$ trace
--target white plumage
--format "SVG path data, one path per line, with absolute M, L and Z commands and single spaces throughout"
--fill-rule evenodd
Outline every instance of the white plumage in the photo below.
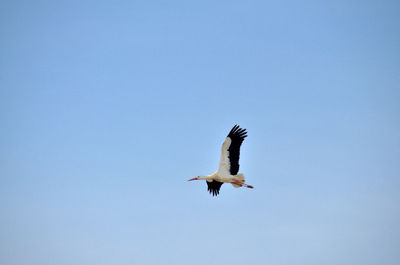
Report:
M 199 176 L 195 178 L 189 179 L 189 181 L 196 180 L 206 180 L 208 187 L 208 191 L 214 196 L 218 195 L 221 187 L 223 183 L 231 183 L 235 187 L 242 187 L 253 188 L 253 186 L 245 184 L 245 179 L 243 174 L 238 174 L 239 166 L 240 148 L 242 143 L 247 135 L 246 130 L 241 128 L 236 124 L 231 130 L 225 140 L 221 148 L 221 154 L 220 158 L 219 167 L 217 171 L 207 176 Z

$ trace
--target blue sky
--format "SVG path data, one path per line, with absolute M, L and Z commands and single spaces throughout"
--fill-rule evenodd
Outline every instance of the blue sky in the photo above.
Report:
M 400 68 L 400 4 L 396 1 L 35 1 L 2 1 L 0 16 L 1 41 L 0 46 L 0 263 L 8 265 L 125 264 L 194 264 L 357 265 L 398 264 L 400 239 L 400 133 Z M 235 189 L 229 185 L 222 185 L 220 197 L 208 195 L 205 182 L 185 182 L 189 178 L 214 172 L 218 164 L 220 146 L 231 127 L 236 123 L 247 129 L 249 136 L 242 145 L 241 170 L 255 190 Z

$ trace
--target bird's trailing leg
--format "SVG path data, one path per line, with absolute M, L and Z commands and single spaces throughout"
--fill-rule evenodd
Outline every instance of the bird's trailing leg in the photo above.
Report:
M 232 184 L 236 185 L 240 187 L 244 187 L 253 189 L 254 187 L 250 185 L 243 183 L 242 183 L 238 181 L 232 181 Z
M 244 187 L 253 189 L 254 187 L 251 185 L 245 184 L 241 185 Z

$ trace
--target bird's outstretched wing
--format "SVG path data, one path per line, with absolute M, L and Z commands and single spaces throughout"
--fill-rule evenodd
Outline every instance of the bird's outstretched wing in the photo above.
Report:
M 224 182 L 219 182 L 214 180 L 212 181 L 206 181 L 208 187 L 208 191 L 214 196 L 217 196 L 219 193 L 219 191 L 223 183 Z
M 240 147 L 244 139 L 247 135 L 246 129 L 243 129 L 236 125 L 231 129 L 222 146 L 221 150 L 221 154 L 219 166 L 218 171 L 218 175 L 222 176 L 235 175 L 238 173 L 239 167 Z

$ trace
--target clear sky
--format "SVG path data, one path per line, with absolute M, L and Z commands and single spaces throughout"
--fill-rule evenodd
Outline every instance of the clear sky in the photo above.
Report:
M 1 1 L 0 20 L 0 265 L 76 265 L 154 264 L 201 265 L 271 264 L 278 265 L 396 265 L 400 259 L 400 5 L 398 1 L 132 1 L 14 1 Z M 236 123 L 247 129 L 249 136 L 242 145 L 240 170 L 255 189 L 236 189 L 225 183 L 218 198 L 208 195 L 205 181 L 185 182 L 189 178 L 214 172 L 218 166 L 220 146 L 231 127 Z

